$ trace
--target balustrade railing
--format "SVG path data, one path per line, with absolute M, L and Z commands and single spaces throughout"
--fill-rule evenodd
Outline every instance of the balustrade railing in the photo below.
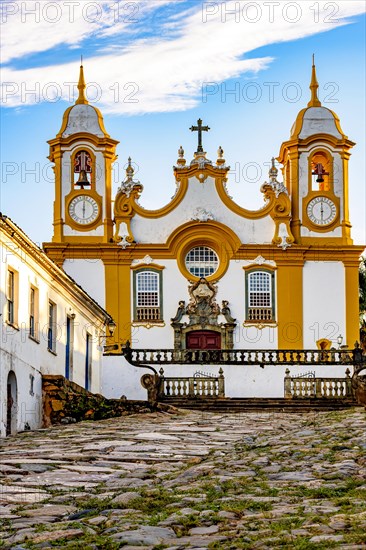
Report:
M 353 394 L 351 384 L 350 372 L 348 368 L 345 374 L 345 378 L 319 378 L 297 377 L 291 377 L 287 368 L 284 382 L 285 390 L 285 398 L 318 398 L 341 399 L 353 399 Z
M 226 364 L 249 365 L 278 365 L 282 364 L 291 365 L 315 365 L 319 364 L 330 365 L 353 365 L 366 363 L 366 356 L 362 354 L 360 348 L 356 346 L 354 350 L 268 350 L 201 350 L 187 349 L 183 350 L 167 349 L 132 349 L 127 342 L 126 346 L 115 345 L 106 347 L 104 351 L 106 355 L 111 354 L 122 354 L 130 364 L 137 366 L 150 365 L 179 364 L 215 364 L 222 365 Z
M 224 384 L 224 378 L 221 372 L 219 377 L 196 378 L 192 377 L 167 377 L 161 376 L 160 381 L 159 398 L 169 397 L 182 398 L 211 398 L 224 397 L 225 393 Z

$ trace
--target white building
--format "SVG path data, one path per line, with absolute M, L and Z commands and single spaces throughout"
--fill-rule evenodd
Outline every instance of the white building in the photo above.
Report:
M 0 436 L 22 430 L 39 428 L 42 424 L 42 374 L 59 374 L 96 393 L 101 392 L 101 347 L 105 342 L 105 328 L 113 319 L 86 292 L 61 269 L 8 218 L 0 215 L 1 268 L 0 273 L 0 311 L 1 315 L 0 334 Z

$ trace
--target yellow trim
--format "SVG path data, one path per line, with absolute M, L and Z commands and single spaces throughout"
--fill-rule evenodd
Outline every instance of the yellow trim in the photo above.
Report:
M 260 264 L 253 263 L 242 267 L 242 269 L 246 271 L 253 270 L 259 270 L 262 268 L 268 270 L 275 271 L 278 269 L 277 266 L 274 266 L 266 263 Z
M 183 242 L 183 238 L 179 239 L 179 235 L 169 243 L 161 244 L 136 244 L 123 250 L 120 246 L 112 243 L 100 243 L 100 237 L 83 237 L 83 243 L 80 242 L 80 237 L 68 237 L 68 242 L 63 243 L 47 242 L 42 244 L 47 254 L 58 263 L 70 258 L 99 259 L 112 263 L 127 262 L 129 270 L 133 259 L 140 259 L 146 255 L 149 255 L 160 260 L 176 259 L 179 244 Z M 225 243 L 229 246 L 225 249 L 232 260 L 247 260 L 260 255 L 279 264 L 281 262 L 285 265 L 303 265 L 304 261 L 335 261 L 351 260 L 357 262 L 364 250 L 364 246 L 356 245 L 345 245 L 340 238 L 329 239 L 309 238 L 309 245 L 294 245 L 285 251 L 271 244 L 238 244 L 238 248 L 233 249 L 229 241 Z M 231 239 L 232 231 L 228 229 L 228 233 L 222 233 L 221 238 Z M 201 228 L 201 232 L 197 231 L 196 236 L 198 242 L 202 232 Z M 215 232 L 216 237 L 221 234 Z M 207 226 L 208 222 L 201 225 Z
M 164 327 L 166 326 L 165 322 L 162 321 L 158 321 L 154 322 L 153 320 L 149 320 L 151 321 L 141 322 L 133 321 L 132 324 L 133 327 L 143 327 L 147 329 L 149 329 L 157 327 Z
M 137 270 L 141 268 L 143 269 L 152 268 L 156 270 L 161 270 L 165 269 L 165 266 L 162 266 L 155 263 L 149 263 L 151 264 L 143 263 L 138 263 L 140 264 L 131 265 L 130 268 L 132 270 Z
M 303 262 L 291 262 L 281 261 L 278 266 L 277 277 L 277 291 L 276 296 L 278 327 L 278 349 L 303 349 Z
M 355 259 L 351 260 L 347 260 L 343 261 L 345 268 L 345 310 L 346 332 L 346 345 L 352 350 L 357 340 L 358 342 L 360 337 L 359 332 L 359 262 Z
M 104 262 L 105 266 L 105 282 L 106 304 L 106 309 L 111 315 L 117 326 L 113 337 L 115 342 L 124 344 L 127 340 L 131 341 L 131 295 L 130 272 L 130 266 L 126 264 L 121 264 L 109 262 Z
M 89 103 L 85 95 L 86 84 L 85 81 L 84 74 L 83 65 L 80 66 L 80 71 L 78 85 L 79 95 L 77 100 L 76 100 L 75 104 L 87 104 Z

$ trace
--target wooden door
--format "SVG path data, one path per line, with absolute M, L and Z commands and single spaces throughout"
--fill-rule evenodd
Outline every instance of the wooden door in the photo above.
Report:
M 221 349 L 221 334 L 217 332 L 213 331 L 207 331 L 204 330 L 200 331 L 193 331 L 187 334 L 186 339 L 186 345 L 187 349 L 199 349 L 203 350 L 210 349 Z

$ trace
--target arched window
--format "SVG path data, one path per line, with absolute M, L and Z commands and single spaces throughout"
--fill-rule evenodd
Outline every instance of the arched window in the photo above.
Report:
M 134 272 L 134 300 L 135 304 L 134 311 L 134 321 L 161 321 L 162 317 L 161 296 L 161 272 L 149 269 L 145 269 Z
M 323 151 L 315 151 L 311 157 L 312 185 L 311 189 L 314 191 L 327 191 L 331 190 L 331 181 L 332 161 L 331 157 L 327 152 Z
M 74 162 L 74 182 L 75 186 L 80 186 L 80 189 L 91 185 L 92 163 L 92 158 L 89 152 L 85 151 L 80 151 L 75 155 Z
M 267 271 L 256 270 L 248 273 L 247 272 L 246 297 L 247 308 L 246 321 L 274 321 L 274 273 Z

